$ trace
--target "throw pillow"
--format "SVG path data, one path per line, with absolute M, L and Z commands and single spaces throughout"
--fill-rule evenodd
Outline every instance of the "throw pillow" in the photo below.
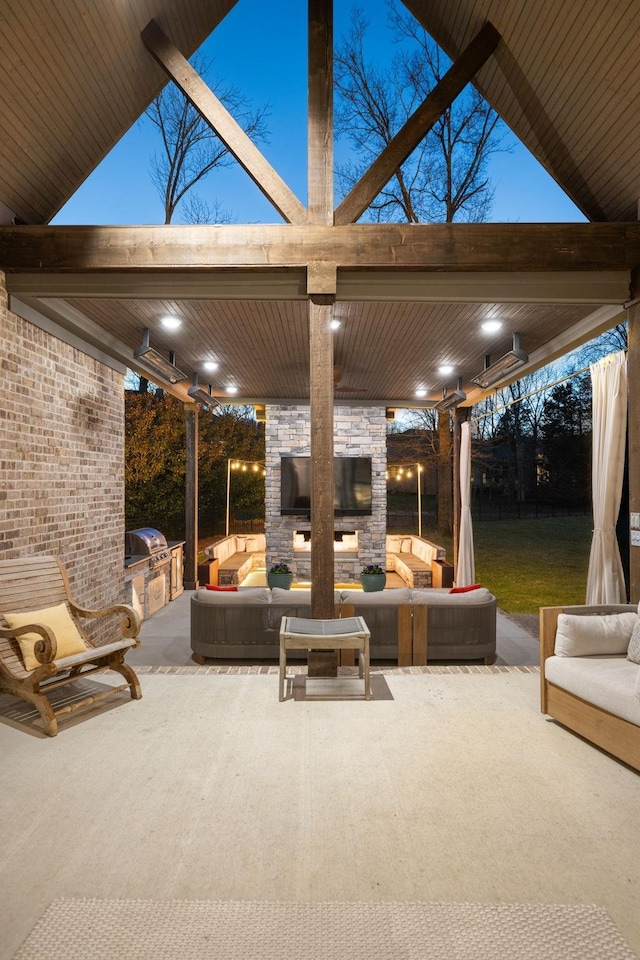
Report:
M 398 536 L 387 536 L 386 541 L 386 550 L 389 552 L 397 553 L 401 552 L 402 548 L 402 538 Z
M 16 613 L 4 613 L 5 620 L 12 629 L 37 623 L 47 627 L 55 637 L 57 644 L 56 660 L 82 653 L 87 649 L 84 640 L 70 614 L 66 602 L 53 607 L 40 609 L 35 611 Z M 27 633 L 17 637 L 26 670 L 36 669 L 41 664 L 35 656 L 34 649 L 36 642 L 43 638 L 37 633 Z
M 205 588 L 208 590 L 220 592 L 237 592 L 238 588 L 237 585 L 222 586 L 205 584 Z
M 406 537 L 402 539 L 401 552 L 408 553 L 412 552 L 412 537 Z
M 626 654 L 634 627 L 638 619 L 636 613 L 629 613 L 594 615 L 581 615 L 559 614 L 555 643 L 555 655 L 562 657 Z
M 478 583 L 470 585 L 457 587 L 452 587 L 449 592 L 452 594 L 466 593 L 471 591 L 476 590 L 481 588 L 481 584 Z
M 632 662 L 640 664 L 640 617 L 639 617 L 633 629 L 629 643 L 627 654 L 627 659 Z

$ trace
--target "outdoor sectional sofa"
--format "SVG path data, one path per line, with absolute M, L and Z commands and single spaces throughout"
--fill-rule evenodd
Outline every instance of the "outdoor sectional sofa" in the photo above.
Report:
M 636 769 L 640 771 L 640 665 L 627 658 L 631 632 L 638 621 L 638 607 L 634 605 L 585 606 L 549 607 L 540 609 L 541 710 L 563 725 Z
M 495 660 L 496 638 L 496 598 L 484 587 L 467 593 L 451 594 L 449 590 L 399 588 L 370 593 L 360 591 L 335 590 L 335 617 L 363 616 L 371 632 L 371 658 L 391 661 L 400 665 L 419 665 L 435 660 L 481 660 L 489 664 Z M 191 646 L 194 658 L 198 663 L 208 659 L 277 659 L 279 651 L 279 629 L 282 616 L 310 617 L 311 590 L 256 587 L 239 588 L 234 592 L 199 588 L 191 599 Z

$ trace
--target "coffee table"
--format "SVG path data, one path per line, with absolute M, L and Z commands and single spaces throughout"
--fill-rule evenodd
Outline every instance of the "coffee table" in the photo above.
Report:
M 364 680 L 364 699 L 369 700 L 371 696 L 370 685 L 370 669 L 369 654 L 370 632 L 363 618 L 359 616 L 328 620 L 299 618 L 284 616 L 281 621 L 280 632 L 279 683 L 279 701 L 285 700 L 284 692 L 287 650 L 291 649 L 322 650 L 355 649 L 359 651 L 359 677 Z

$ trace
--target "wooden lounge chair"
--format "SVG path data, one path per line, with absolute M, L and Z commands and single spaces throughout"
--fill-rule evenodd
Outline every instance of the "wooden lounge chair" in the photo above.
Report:
M 140 685 L 134 670 L 123 662 L 127 649 L 139 645 L 140 618 L 130 606 L 120 604 L 97 610 L 88 610 L 77 604 L 71 597 L 68 578 L 62 561 L 57 556 L 35 556 L 0 562 L 0 692 L 5 692 L 34 704 L 40 714 L 47 734 L 52 737 L 57 734 L 57 716 L 68 713 L 129 688 L 133 699 L 141 699 Z M 4 616 L 43 610 L 65 604 L 78 631 L 80 651 L 67 656 L 57 657 L 58 641 L 52 629 L 41 623 L 10 627 Z M 49 691 L 70 682 L 109 669 L 118 672 L 126 679 L 125 683 L 54 710 L 47 696 Z M 83 618 L 98 618 L 119 613 L 122 617 L 122 639 L 96 646 L 83 633 L 79 620 Z M 34 664 L 28 669 L 18 638 L 29 633 L 41 636 L 33 648 Z

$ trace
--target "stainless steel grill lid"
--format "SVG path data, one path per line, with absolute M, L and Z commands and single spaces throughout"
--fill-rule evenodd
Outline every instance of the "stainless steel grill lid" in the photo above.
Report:
M 151 556 L 161 550 L 167 550 L 167 542 L 165 537 L 159 530 L 152 528 L 142 528 L 135 530 L 126 532 L 125 537 L 125 554 L 129 556 L 136 555 L 147 555 Z

